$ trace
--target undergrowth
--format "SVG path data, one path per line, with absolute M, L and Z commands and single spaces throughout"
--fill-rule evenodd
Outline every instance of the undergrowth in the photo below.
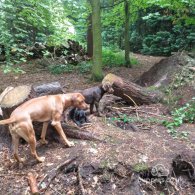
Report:
M 118 49 L 110 48 L 103 48 L 102 52 L 102 56 L 103 68 L 110 67 L 108 68 L 117 67 L 121 67 L 125 65 L 125 56 L 124 51 Z M 91 71 L 92 67 L 92 61 L 84 61 L 75 65 L 71 64 L 53 64 L 49 66 L 49 71 L 53 74 L 58 74 L 75 72 L 75 71 L 82 74 L 83 73 L 88 73 Z M 131 56 L 130 58 L 132 66 L 133 65 L 137 65 L 138 63 L 137 59 Z
M 106 66 L 109 67 L 120 67 L 125 65 L 125 55 L 124 51 L 120 50 L 121 49 L 116 49 L 104 47 L 102 51 L 102 56 L 103 66 L 106 67 Z M 132 65 L 134 65 L 138 64 L 138 63 L 137 59 L 136 59 L 131 56 L 130 59 Z
M 183 106 L 174 110 L 172 113 L 172 115 L 173 119 L 171 121 L 165 120 L 164 120 L 162 124 L 166 127 L 168 128 L 168 132 L 174 137 L 178 137 L 187 138 L 187 137 L 189 133 L 187 131 L 183 131 L 179 133 L 178 132 L 176 128 L 180 126 L 184 123 L 194 123 L 195 121 L 195 96 L 194 98 Z

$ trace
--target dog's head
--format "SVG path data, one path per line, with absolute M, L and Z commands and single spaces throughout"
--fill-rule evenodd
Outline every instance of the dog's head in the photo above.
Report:
M 83 95 L 80 93 L 73 93 L 72 98 L 72 104 L 74 105 L 71 105 L 77 108 L 85 110 L 89 108 L 89 106 L 85 103 L 85 99 Z
M 103 90 L 109 93 L 113 93 L 114 91 L 110 83 L 108 82 L 106 82 L 103 84 L 102 85 Z

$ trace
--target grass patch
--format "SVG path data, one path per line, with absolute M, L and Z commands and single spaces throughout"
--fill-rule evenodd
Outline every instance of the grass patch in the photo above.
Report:
M 92 62 L 90 61 L 84 61 L 76 65 L 68 64 L 64 65 L 66 64 L 57 64 L 49 66 L 49 71 L 53 74 L 59 74 L 68 73 L 75 72 L 75 71 L 82 74 L 83 73 L 89 73 L 91 70 L 92 66 Z
M 148 170 L 148 168 L 147 164 L 143 163 L 138 163 L 134 165 L 133 168 L 134 171 L 139 173 L 140 172 Z

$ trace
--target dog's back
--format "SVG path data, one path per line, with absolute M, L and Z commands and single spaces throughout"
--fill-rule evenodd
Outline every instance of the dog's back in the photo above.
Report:
M 104 94 L 105 92 L 101 85 L 99 86 L 97 86 L 86 89 L 81 92 L 85 98 L 85 102 L 88 104 L 90 104 L 94 102 L 95 101 L 99 102 Z

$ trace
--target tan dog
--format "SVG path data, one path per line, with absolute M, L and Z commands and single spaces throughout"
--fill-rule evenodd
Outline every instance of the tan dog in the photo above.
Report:
M 44 122 L 41 137 L 42 143 L 48 143 L 45 139 L 46 131 L 47 131 L 48 123 L 51 119 L 52 124 L 62 138 L 65 144 L 69 146 L 69 147 L 75 144 L 69 141 L 68 141 L 64 133 L 60 122 L 63 111 L 67 108 L 71 106 L 76 107 L 82 109 L 88 109 L 88 105 L 85 102 L 85 98 L 79 93 L 68 93 L 70 94 L 49 95 L 36 98 L 30 100 L 18 107 L 13 111 L 9 119 L 4 120 L 0 121 L 0 125 L 9 124 L 9 127 L 12 138 L 14 150 L 14 157 L 18 162 L 22 162 L 23 160 L 19 158 L 18 153 L 19 138 L 21 137 L 30 144 L 31 153 L 39 162 L 43 162 L 45 158 L 43 157 L 39 157 L 36 152 L 36 141 L 35 134 L 32 123 L 33 121 Z

